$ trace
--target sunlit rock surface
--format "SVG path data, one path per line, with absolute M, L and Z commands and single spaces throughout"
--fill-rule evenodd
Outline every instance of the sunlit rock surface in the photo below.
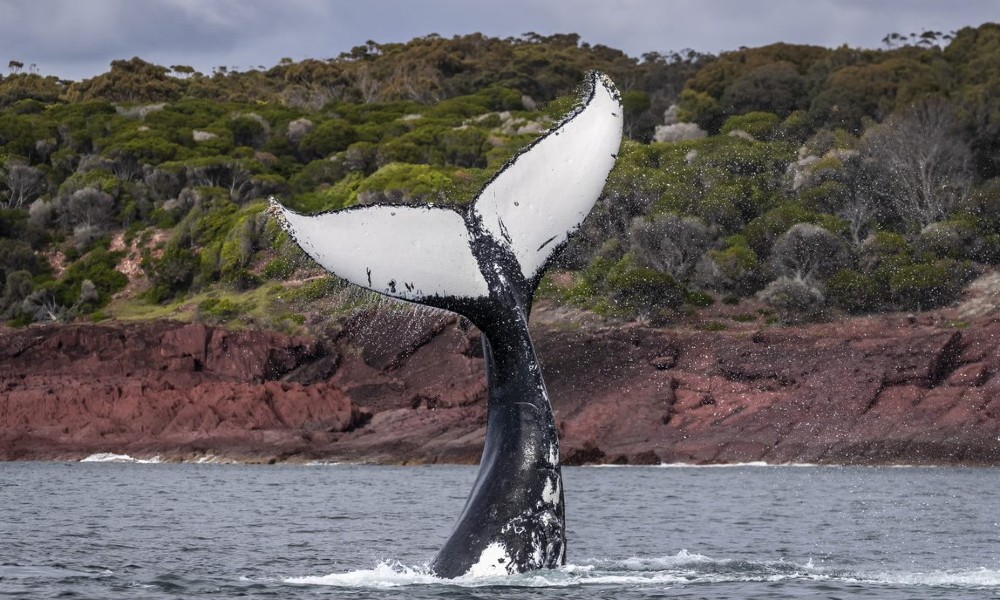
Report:
M 84 325 L 0 330 L 0 459 L 80 459 L 100 451 L 183 461 L 209 456 L 251 461 L 294 460 L 368 461 L 397 463 L 478 462 L 485 430 L 486 394 L 478 332 L 449 315 L 370 311 L 340 325 L 323 339 L 295 338 L 264 332 L 233 332 L 197 325 L 165 322 L 108 326 Z M 980 317 L 962 326 L 930 316 L 889 315 L 798 327 L 751 327 L 729 331 L 579 326 L 546 318 L 533 329 L 562 436 L 564 461 L 631 464 L 740 462 L 886 464 L 1000 464 L 1000 318 Z

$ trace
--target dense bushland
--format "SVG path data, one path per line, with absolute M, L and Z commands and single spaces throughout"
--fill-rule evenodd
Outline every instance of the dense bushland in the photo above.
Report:
M 919 310 L 951 303 L 970 279 L 1000 257 L 1000 25 L 988 24 L 947 36 L 886 37 L 895 46 L 882 50 L 835 49 L 779 44 L 710 56 L 688 53 L 631 58 L 612 48 L 587 45 L 573 34 L 497 39 L 475 34 L 448 39 L 432 36 L 401 44 L 369 44 L 333 59 L 292 62 L 243 71 L 220 67 L 207 76 L 182 65 L 163 67 L 137 59 L 114 61 L 107 73 L 76 83 L 21 71 L 17 60 L 0 80 L 0 317 L 15 323 L 113 315 L 193 302 L 202 318 L 302 324 L 304 306 L 326 298 L 329 309 L 356 302 L 342 285 L 326 280 L 265 214 L 263 199 L 272 194 L 301 211 L 324 211 L 358 204 L 431 202 L 458 206 L 467 203 L 495 170 L 569 108 L 587 69 L 608 72 L 623 91 L 627 136 L 603 197 L 560 261 L 567 275 L 544 285 L 544 294 L 609 316 L 660 318 L 711 304 L 757 297 L 785 321 L 886 310 Z

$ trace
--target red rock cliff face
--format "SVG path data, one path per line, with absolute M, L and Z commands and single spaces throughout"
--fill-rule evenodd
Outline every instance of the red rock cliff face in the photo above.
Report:
M 478 334 L 447 315 L 415 319 L 409 314 L 371 313 L 360 315 L 321 341 L 261 332 L 232 332 L 195 324 L 157 323 L 106 326 L 80 325 L 0 331 L 0 459 L 78 458 L 99 451 L 182 458 L 211 454 L 246 460 L 316 459 L 387 462 L 477 462 L 485 429 L 486 391 Z M 802 327 L 740 332 L 703 332 L 636 327 L 568 329 L 550 325 L 533 328 L 559 425 L 565 462 L 663 463 L 785 462 L 945 464 L 1000 464 L 1000 319 L 984 319 L 962 330 L 881 317 Z

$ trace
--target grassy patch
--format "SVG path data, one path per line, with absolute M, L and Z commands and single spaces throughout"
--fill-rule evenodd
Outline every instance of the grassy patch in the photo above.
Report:
M 727 326 L 723 323 L 718 321 L 709 321 L 696 325 L 696 329 L 709 332 L 726 330 Z

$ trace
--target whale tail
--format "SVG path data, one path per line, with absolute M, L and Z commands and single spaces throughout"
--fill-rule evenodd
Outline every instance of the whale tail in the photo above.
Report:
M 358 285 L 392 297 L 454 311 L 464 315 L 482 330 L 489 395 L 486 439 L 478 477 L 455 529 L 430 566 L 438 576 L 512 573 L 565 564 L 565 527 L 557 427 L 527 327 L 532 298 L 546 267 L 587 216 L 599 196 L 616 159 L 622 135 L 622 109 L 618 92 L 605 76 L 591 72 L 582 103 L 551 130 L 509 161 L 482 189 L 465 212 L 428 206 L 365 206 L 312 216 L 297 214 L 272 201 L 272 209 L 298 244 L 326 269 Z
M 609 79 L 597 72 L 589 73 L 581 103 L 555 126 L 509 161 L 481 190 L 465 212 L 435 206 L 381 205 L 362 206 L 311 216 L 299 214 L 271 200 L 271 209 L 297 243 L 325 269 L 351 282 L 387 296 L 459 312 L 480 326 L 482 301 L 512 293 L 526 312 L 545 268 L 587 216 L 599 196 L 616 159 L 622 135 L 622 110 L 619 94 Z

